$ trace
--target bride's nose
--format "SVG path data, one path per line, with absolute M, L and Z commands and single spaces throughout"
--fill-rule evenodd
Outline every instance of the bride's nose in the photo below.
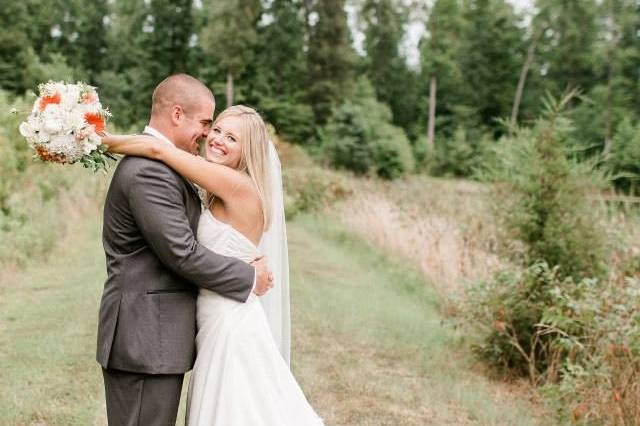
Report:
M 223 144 L 223 142 L 221 138 L 223 136 L 219 133 L 217 133 L 212 131 L 209 135 L 209 138 L 212 143 L 219 146 Z

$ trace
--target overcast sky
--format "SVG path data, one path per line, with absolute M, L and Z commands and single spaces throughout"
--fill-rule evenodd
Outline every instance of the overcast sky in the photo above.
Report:
M 424 32 L 424 22 L 415 22 L 409 25 L 405 42 L 403 43 L 402 50 L 411 66 L 417 66 L 419 59 L 418 44 Z M 347 7 L 349 14 L 349 19 L 353 34 L 355 48 L 362 54 L 363 50 L 364 35 L 356 30 L 356 12 L 354 8 Z M 533 0 L 506 0 L 514 5 L 516 11 L 524 13 L 530 12 L 532 8 Z M 427 4 L 432 3 L 432 1 L 427 0 Z

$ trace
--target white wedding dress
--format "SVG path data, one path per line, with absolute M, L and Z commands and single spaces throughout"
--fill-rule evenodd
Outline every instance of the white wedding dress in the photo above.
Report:
M 248 426 L 323 425 L 322 421 L 310 406 L 282 356 L 274 340 L 262 306 L 257 296 L 253 292 L 246 303 L 240 303 L 201 288 L 197 301 L 197 357 L 191 376 L 188 395 L 187 426 Z M 238 258 L 249 263 L 259 255 L 256 246 L 236 229 L 216 219 L 207 209 L 201 216 L 197 236 L 200 243 L 218 254 Z

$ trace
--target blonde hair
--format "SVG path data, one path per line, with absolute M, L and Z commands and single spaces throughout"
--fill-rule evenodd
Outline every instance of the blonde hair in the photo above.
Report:
M 224 119 L 230 117 L 238 117 L 242 119 L 240 139 L 241 157 L 237 170 L 246 173 L 252 180 L 257 190 L 261 203 L 264 224 L 262 229 L 266 231 L 270 227 L 272 216 L 272 207 L 269 162 L 269 151 L 270 137 L 266 126 L 260 114 L 252 108 L 242 105 L 234 105 L 221 112 L 214 121 L 214 125 Z M 208 201 L 210 206 L 216 196 L 212 194 L 208 194 Z

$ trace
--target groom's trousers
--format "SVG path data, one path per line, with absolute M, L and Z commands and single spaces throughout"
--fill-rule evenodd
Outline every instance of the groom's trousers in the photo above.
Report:
M 103 369 L 108 421 L 108 426 L 175 426 L 184 375 L 154 375 L 134 373 L 110 369 Z

